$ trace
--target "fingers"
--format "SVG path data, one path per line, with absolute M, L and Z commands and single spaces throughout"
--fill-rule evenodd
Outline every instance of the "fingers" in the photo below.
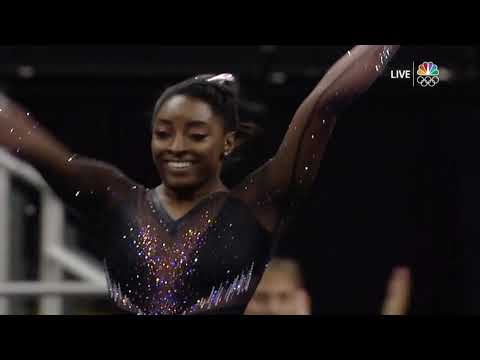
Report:
M 386 296 L 382 308 L 382 315 L 404 315 L 407 313 L 410 299 L 411 282 L 410 271 L 407 267 L 396 267 L 393 271 L 388 283 Z
M 306 290 L 302 288 L 302 289 L 297 290 L 297 292 L 295 300 L 296 303 L 295 308 L 296 308 L 295 315 L 311 315 L 311 300 L 307 290 Z

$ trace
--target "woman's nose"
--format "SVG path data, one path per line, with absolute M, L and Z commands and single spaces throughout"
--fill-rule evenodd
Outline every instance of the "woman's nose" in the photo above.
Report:
M 176 135 L 170 145 L 169 149 L 173 152 L 180 152 L 185 150 L 185 141 L 183 136 L 179 135 Z

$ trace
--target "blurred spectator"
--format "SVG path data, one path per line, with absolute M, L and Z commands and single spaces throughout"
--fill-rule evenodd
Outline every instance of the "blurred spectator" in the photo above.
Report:
M 304 281 L 300 265 L 292 259 L 275 257 L 269 264 L 258 287 L 245 312 L 245 315 L 311 315 L 311 298 L 304 286 Z M 381 315 L 406 315 L 408 311 L 410 296 L 410 272 L 408 268 L 404 267 L 397 267 L 393 271 L 388 281 L 385 298 L 382 305 Z
M 302 273 L 299 264 L 292 259 L 280 258 L 273 258 L 264 274 L 262 279 L 257 288 L 255 293 L 246 310 L 245 315 L 311 315 L 311 302 L 310 297 L 307 291 L 304 287 Z

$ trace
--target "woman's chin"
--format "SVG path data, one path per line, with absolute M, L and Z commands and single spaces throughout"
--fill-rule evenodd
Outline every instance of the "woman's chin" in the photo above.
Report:
M 165 186 L 174 191 L 192 191 L 196 189 L 200 186 L 198 181 L 195 181 L 191 179 L 182 179 L 174 178 L 176 179 L 167 178 L 164 182 Z

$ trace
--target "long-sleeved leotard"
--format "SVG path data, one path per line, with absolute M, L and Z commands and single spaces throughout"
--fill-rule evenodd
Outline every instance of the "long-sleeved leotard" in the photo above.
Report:
M 134 182 L 109 164 L 75 156 L 34 123 L 21 108 L 4 98 L 0 100 L 0 115 L 1 127 L 0 144 L 15 152 L 38 169 L 51 186 L 68 205 L 89 218 L 99 238 L 108 242 L 105 262 L 110 294 L 117 305 L 127 311 L 139 314 L 161 314 L 242 313 L 253 293 L 269 260 L 274 238 L 278 236 L 280 225 L 295 203 L 299 203 L 311 186 L 318 172 L 320 163 L 338 114 L 358 95 L 365 91 L 382 72 L 398 48 L 397 46 L 357 46 L 350 51 L 331 68 L 296 112 L 277 154 L 239 185 L 227 192 L 218 192 L 208 195 L 180 219 L 173 219 L 162 205 L 156 189 L 148 189 Z

